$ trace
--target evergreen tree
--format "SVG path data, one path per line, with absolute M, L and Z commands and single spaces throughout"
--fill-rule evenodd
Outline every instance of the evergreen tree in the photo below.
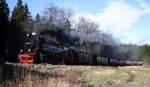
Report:
M 8 20 L 9 15 L 9 11 L 8 4 L 7 5 L 6 0 L 0 0 L 0 59 L 4 58 L 5 56 L 5 49 L 7 41 L 8 37 L 7 39 L 8 35 L 8 31 L 7 33 L 8 29 L 9 19 Z
M 6 0 L 0 0 L 0 26 L 6 26 L 8 23 L 9 10 L 8 5 L 6 2 Z
M 30 17 L 30 14 L 29 9 L 27 4 L 25 4 L 24 7 L 24 17 L 26 18 Z
M 37 23 L 41 21 L 40 15 L 38 14 L 36 14 L 35 21 Z
M 139 53 L 140 60 L 144 61 L 144 63 L 150 64 L 150 45 L 146 44 L 144 45 L 139 47 L 140 52 Z
M 22 29 L 24 25 L 24 23 L 26 19 L 25 15 L 26 17 L 25 12 L 25 8 L 23 4 L 22 5 L 22 0 L 18 0 L 17 4 L 14 9 L 12 13 L 11 22 L 11 23 L 14 27 L 18 29 Z
M 42 20 L 40 15 L 38 14 L 36 14 L 33 25 L 33 32 L 38 32 L 40 28 L 41 30 L 43 25 L 42 24 Z
M 25 19 L 24 23 L 24 27 L 23 27 L 26 32 L 31 32 L 33 27 L 33 24 L 31 15 L 27 4 L 25 4 L 24 7 L 24 19 Z

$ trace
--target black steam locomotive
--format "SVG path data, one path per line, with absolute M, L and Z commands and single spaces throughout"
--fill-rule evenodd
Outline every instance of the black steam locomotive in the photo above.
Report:
M 34 44 L 32 44 L 33 40 L 28 38 L 27 42 L 26 40 L 25 43 L 25 47 L 24 45 L 19 54 L 19 59 L 18 59 L 20 63 L 41 63 L 58 64 L 75 65 L 104 65 L 119 66 L 123 66 L 138 65 L 142 65 L 142 62 L 138 61 L 127 60 L 123 59 L 121 60 L 117 59 L 105 58 L 92 54 L 80 51 L 77 51 L 68 47 L 61 45 L 63 44 L 56 43 L 52 41 L 45 40 L 44 38 L 39 38 L 38 41 L 34 42 Z

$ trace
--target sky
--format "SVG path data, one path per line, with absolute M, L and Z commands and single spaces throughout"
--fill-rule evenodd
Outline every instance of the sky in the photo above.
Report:
M 150 44 L 150 0 L 23 0 L 23 3 L 27 3 L 31 12 L 32 16 L 35 16 L 37 13 L 42 14 L 45 8 L 52 3 L 60 7 L 65 7 L 73 9 L 74 15 L 75 13 L 74 18 L 78 18 L 80 16 L 84 16 L 82 17 L 88 18 L 97 23 L 100 25 L 99 29 L 104 32 L 108 32 L 115 38 L 123 43 L 142 44 L 146 44 L 146 43 Z M 17 0 L 7 0 L 11 12 L 16 4 Z

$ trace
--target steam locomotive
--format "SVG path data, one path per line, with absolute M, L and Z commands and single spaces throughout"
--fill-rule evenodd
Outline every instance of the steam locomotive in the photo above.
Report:
M 103 65 L 120 66 L 125 66 L 136 65 L 140 65 L 144 64 L 142 62 L 137 60 L 138 61 L 127 60 L 123 59 L 121 60 L 117 59 L 105 58 L 92 54 L 86 52 L 78 51 L 75 50 L 68 47 L 64 46 L 61 44 L 56 43 L 52 41 L 48 41 L 43 38 L 39 38 L 38 41 L 34 41 L 31 37 L 34 35 L 31 35 L 27 34 L 27 37 L 23 46 L 18 55 L 18 61 L 21 63 L 40 63 L 57 64 L 75 65 Z

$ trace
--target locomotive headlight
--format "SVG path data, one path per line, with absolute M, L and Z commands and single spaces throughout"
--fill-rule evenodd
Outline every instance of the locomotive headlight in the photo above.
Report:
M 21 50 L 21 54 L 23 52 L 22 48 Z
M 28 49 L 28 52 L 31 52 L 31 49 Z

